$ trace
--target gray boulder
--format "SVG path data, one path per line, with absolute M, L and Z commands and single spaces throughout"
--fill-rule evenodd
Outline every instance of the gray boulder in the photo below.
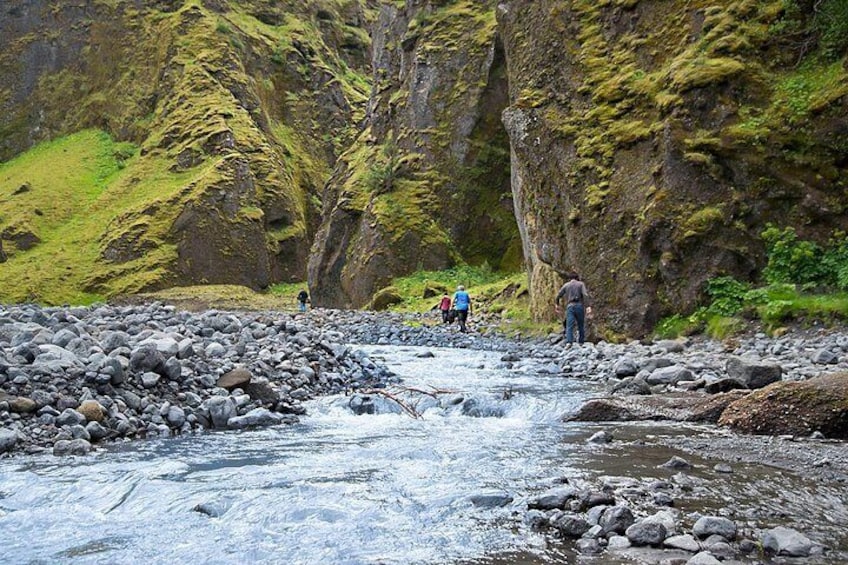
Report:
M 782 527 L 777 527 L 767 531 L 762 535 L 761 540 L 762 545 L 765 551 L 771 554 L 792 557 L 806 557 L 810 555 L 814 547 L 813 542 L 803 534 L 793 529 Z
M 60 415 L 56 417 L 56 426 L 72 426 L 82 424 L 86 422 L 85 416 L 76 410 L 71 408 L 66 408 Z
M 151 389 L 155 387 L 160 382 L 161 377 L 158 373 L 152 372 L 144 372 L 140 377 L 141 384 L 143 388 L 147 389 Z
M 233 399 L 229 397 L 216 396 L 211 398 L 206 402 L 213 428 L 219 429 L 223 429 L 227 428 L 229 420 L 237 415 L 236 409 L 236 405 Z
M 699 544 L 692 535 L 687 534 L 683 535 L 678 535 L 669 537 L 663 541 L 664 547 L 686 551 L 691 553 L 695 553 L 699 552 L 701 548 Z
M 723 563 L 710 553 L 705 551 L 704 551 L 697 554 L 691 558 L 687 562 L 686 560 L 686 565 L 720 565 Z
M 824 365 L 836 364 L 839 362 L 839 358 L 838 354 L 831 350 L 827 348 L 821 348 L 814 352 L 811 358 L 812 361 L 817 364 L 826 364 Z
M 591 525 L 584 519 L 578 515 L 574 514 L 563 514 L 551 522 L 551 526 L 557 530 L 559 534 L 566 538 L 576 539 L 580 537 L 590 529 Z
M 87 424 L 85 428 L 89 435 L 92 440 L 98 441 L 107 437 L 110 433 L 108 429 L 98 422 L 92 421 Z
M 564 488 L 548 492 L 528 502 L 528 508 L 542 510 L 564 509 L 570 500 L 576 498 L 577 494 L 576 489 L 570 488 Z
M 697 520 L 693 527 L 693 534 L 698 538 L 703 539 L 713 535 L 718 535 L 727 540 L 731 541 L 735 539 L 737 532 L 737 525 L 731 520 L 726 518 L 714 516 L 703 516 Z
M 618 378 L 622 378 L 637 375 L 639 368 L 635 360 L 632 357 L 626 356 L 618 360 L 613 366 L 613 373 Z
M 4 453 L 12 449 L 16 445 L 18 440 L 18 436 L 16 432 L 12 430 L 4 429 L 0 429 L 0 454 Z
M 759 360 L 745 357 L 732 357 L 727 360 L 725 368 L 727 373 L 730 378 L 735 379 L 744 384 L 747 388 L 752 389 L 761 388 L 773 383 L 781 380 L 782 373 L 782 369 L 779 365 L 760 362 Z
M 635 518 L 631 510 L 625 506 L 615 506 L 604 511 L 599 521 L 599 525 L 603 528 L 604 535 L 611 533 L 624 534 L 627 529 L 635 523 Z
M 265 408 L 257 408 L 249 411 L 247 414 L 230 418 L 227 423 L 227 427 L 237 429 L 276 425 L 281 423 L 284 419 L 283 415 L 271 412 Z
M 100 336 L 100 347 L 107 353 L 123 347 L 128 347 L 130 337 L 126 332 L 120 331 L 105 331 Z
M 186 421 L 186 415 L 184 410 L 178 406 L 170 406 L 166 414 L 166 419 L 171 426 L 176 428 L 180 428 Z
M 478 494 L 469 497 L 470 502 L 476 507 L 485 508 L 494 508 L 503 507 L 513 502 L 513 497 L 506 493 L 499 493 Z
M 674 385 L 681 381 L 686 381 L 693 380 L 694 376 L 692 372 L 684 367 L 675 365 L 668 367 L 658 368 L 648 375 L 645 380 L 650 385 Z
M 165 363 L 165 359 L 161 352 L 160 353 L 154 344 L 147 344 L 136 348 L 131 352 L 130 361 L 130 368 L 133 372 L 140 373 L 151 372 L 158 373 L 163 370 Z
M 666 538 L 667 534 L 667 529 L 662 523 L 655 521 L 644 521 L 632 525 L 625 530 L 625 535 L 633 546 L 660 546 Z
M 57 456 L 78 455 L 86 455 L 91 451 L 92 447 L 88 440 L 82 439 L 75 439 L 71 440 L 60 440 L 55 443 L 53 449 L 53 454 Z

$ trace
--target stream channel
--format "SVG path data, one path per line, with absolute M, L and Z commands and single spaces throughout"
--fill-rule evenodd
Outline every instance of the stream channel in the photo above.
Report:
M 660 434 L 713 434 L 708 428 L 648 425 L 604 426 L 560 422 L 560 417 L 597 392 L 600 385 L 537 372 L 529 362 L 507 369 L 497 352 L 409 347 L 368 346 L 360 348 L 401 376 L 405 387 L 450 389 L 476 401 L 479 413 L 465 415 L 459 406 L 441 407 L 428 395 L 418 395 L 421 418 L 412 418 L 387 399 L 377 414 L 355 416 L 348 407 L 349 397 L 325 397 L 307 403 L 308 413 L 298 425 L 135 442 L 113 446 L 86 457 L 66 459 L 46 455 L 0 460 L 0 545 L 3 563 L 346 563 L 559 563 L 580 561 L 565 545 L 521 525 L 527 498 L 551 488 L 558 477 L 591 480 L 604 476 L 669 479 L 674 472 L 656 467 L 678 453 L 697 466 L 690 474 L 701 485 L 699 498 L 675 500 L 682 514 L 734 508 L 734 520 L 749 518 L 760 527 L 780 524 L 796 528 L 834 549 L 825 562 L 848 563 L 844 525 L 847 519 L 845 495 L 797 476 L 757 466 L 735 466 L 733 474 L 718 476 L 710 462 L 664 448 L 650 439 Z M 514 502 L 493 508 L 472 503 L 475 495 L 508 494 Z M 587 444 L 586 439 L 599 429 L 612 429 L 620 440 L 606 446 Z M 633 563 L 631 557 L 606 555 L 593 563 Z

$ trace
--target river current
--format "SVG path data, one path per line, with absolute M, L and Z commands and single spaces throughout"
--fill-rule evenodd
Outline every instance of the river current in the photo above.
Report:
M 489 562 L 562 562 L 568 557 L 538 534 L 521 527 L 519 511 L 525 498 L 562 476 L 575 477 L 594 472 L 587 461 L 614 468 L 619 459 L 584 441 L 595 430 L 559 420 L 594 392 L 592 384 L 535 371 L 532 364 L 508 370 L 494 352 L 427 348 L 370 346 L 361 348 L 399 374 L 405 387 L 474 399 L 480 409 L 469 413 L 425 394 L 403 396 L 420 418 L 414 418 L 386 399 L 377 414 L 356 416 L 348 406 L 350 397 L 326 397 L 307 403 L 308 415 L 294 426 L 136 442 L 104 449 L 88 457 L 59 459 L 46 455 L 0 461 L 0 561 L 11 563 L 318 563 L 361 564 Z M 515 501 L 502 506 L 479 505 L 479 495 L 511 495 Z M 420 357 L 427 350 L 435 357 Z

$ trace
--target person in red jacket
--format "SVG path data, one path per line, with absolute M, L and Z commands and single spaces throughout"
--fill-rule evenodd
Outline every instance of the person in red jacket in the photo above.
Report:
M 446 291 L 439 304 L 439 310 L 441 311 L 442 319 L 443 323 L 450 323 L 449 314 L 451 307 L 451 299 Z

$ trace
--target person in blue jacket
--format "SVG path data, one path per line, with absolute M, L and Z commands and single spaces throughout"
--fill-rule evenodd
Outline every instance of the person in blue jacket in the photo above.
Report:
M 453 299 L 453 307 L 457 312 L 457 317 L 460 327 L 460 331 L 464 333 L 467 332 L 466 322 L 471 311 L 471 300 L 463 285 L 459 285 Z

